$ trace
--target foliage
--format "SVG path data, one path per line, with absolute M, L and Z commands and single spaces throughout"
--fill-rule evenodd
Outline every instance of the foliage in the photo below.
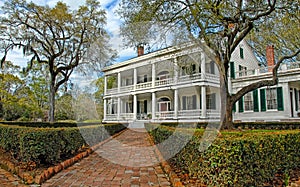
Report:
M 55 164 L 63 159 L 71 156 L 78 151 L 84 146 L 86 147 L 94 145 L 100 142 L 109 137 L 109 136 L 118 132 L 125 128 L 124 126 L 119 124 L 113 125 L 101 125 L 87 126 L 76 128 L 38 128 L 14 126 L 1 124 L 0 127 L 0 147 L 6 151 L 9 151 L 18 161 L 27 162 L 33 161 L 39 164 Z M 91 135 L 84 138 L 82 134 Z M 106 130 L 109 133 L 105 135 Z
M 1 66 L 4 62 L 8 52 L 16 48 L 21 48 L 25 56 L 31 57 L 29 67 L 31 68 L 34 62 L 47 65 L 47 69 L 49 73 L 49 90 L 50 94 L 49 101 L 49 121 L 54 122 L 55 102 L 55 95 L 59 88 L 69 80 L 70 76 L 76 69 L 81 70 L 79 66 L 90 67 L 98 67 L 97 64 L 102 63 L 108 63 L 116 54 L 106 54 L 112 51 L 107 44 L 108 34 L 106 34 L 104 29 L 105 21 L 105 11 L 101 9 L 98 1 L 94 0 L 87 0 L 85 5 L 80 6 L 77 10 L 71 10 L 64 2 L 59 2 L 53 7 L 38 5 L 32 2 L 28 3 L 24 0 L 7 0 L 2 7 L 3 16 L 0 17 L 1 22 L 0 35 L 2 48 L 4 55 L 1 61 Z M 98 45 L 102 46 L 101 57 L 101 61 L 96 62 L 88 58 L 88 52 L 89 48 L 96 40 Z
M 300 134 L 299 130 L 272 131 L 268 130 L 242 131 L 226 131 L 222 132 L 222 136 L 217 138 L 206 151 L 202 152 L 198 151 L 201 144 L 200 140 L 204 130 L 197 130 L 195 134 L 187 145 L 180 152 L 170 159 L 173 164 L 191 177 L 195 177 L 208 186 L 261 186 L 266 182 L 271 181 L 277 172 L 285 172 L 300 166 L 300 162 Z M 163 141 L 173 134 L 173 128 L 161 126 L 150 132 L 156 143 Z M 163 154 L 174 148 L 170 146 L 162 147 L 161 143 L 159 149 Z M 173 138 L 178 142 L 173 142 L 175 145 L 181 143 L 179 139 Z

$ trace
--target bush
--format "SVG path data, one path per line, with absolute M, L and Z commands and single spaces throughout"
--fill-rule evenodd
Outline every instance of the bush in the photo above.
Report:
M 300 166 L 300 130 L 289 130 L 282 131 L 268 130 L 259 130 L 240 132 L 223 132 L 221 137 L 218 137 L 207 150 L 203 152 L 199 152 L 200 140 L 204 130 L 197 130 L 195 134 L 183 149 L 170 160 L 176 168 L 180 168 L 183 172 L 187 173 L 192 177 L 197 177 L 203 183 L 209 186 L 262 186 L 263 183 L 271 181 L 277 172 L 284 172 Z M 173 132 L 174 128 L 162 126 L 150 132 L 157 144 L 167 139 L 171 134 L 178 136 Z M 172 146 L 161 144 L 158 146 L 163 155 L 167 154 L 173 150 L 175 145 L 181 142 L 179 136 L 175 141 Z
M 63 159 L 71 156 L 82 148 L 82 146 L 91 146 L 96 144 L 102 141 L 107 138 L 111 135 L 116 133 L 126 128 L 122 125 L 99 125 L 78 127 L 64 128 L 40 128 L 24 127 L 0 124 L 0 147 L 6 151 L 8 151 L 18 160 L 24 162 L 28 162 L 32 161 L 38 164 L 55 164 Z

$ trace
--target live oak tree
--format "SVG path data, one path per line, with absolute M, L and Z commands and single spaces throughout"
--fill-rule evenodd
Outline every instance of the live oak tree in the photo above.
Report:
M 53 7 L 36 5 L 32 2 L 28 3 L 24 0 L 7 0 L 4 4 L 1 10 L 2 11 L 0 31 L 1 51 L 4 55 L 1 61 L 1 66 L 4 62 L 8 52 L 17 48 L 22 49 L 25 56 L 31 57 L 29 64 L 37 63 L 46 64 L 50 75 L 49 82 L 49 88 L 50 92 L 49 101 L 50 105 L 49 114 L 49 121 L 54 122 L 55 102 L 55 95 L 61 85 L 67 82 L 74 71 L 81 66 L 86 66 L 90 63 L 96 63 L 89 60 L 87 53 L 90 47 L 94 41 L 100 41 L 100 45 L 104 46 L 105 52 L 110 51 L 107 47 L 108 40 L 108 36 L 104 30 L 104 26 L 106 22 L 105 11 L 100 6 L 99 2 L 95 0 L 87 0 L 86 3 L 75 10 L 70 10 L 66 4 L 59 2 Z M 98 63 L 103 63 L 100 61 L 108 61 L 111 56 L 108 54 L 103 59 L 99 59 Z
M 220 73 L 221 107 L 221 128 L 233 128 L 232 117 L 232 113 L 233 105 L 245 94 L 260 87 L 276 85 L 278 83 L 277 72 L 279 66 L 284 60 L 295 57 L 299 54 L 299 6 L 300 8 L 299 0 L 295 1 L 259 0 L 234 0 L 230 1 L 214 0 L 201 1 L 195 0 L 133 0 L 122 0 L 118 12 L 124 20 L 122 30 L 130 30 L 124 35 L 127 45 L 135 45 L 148 40 L 140 36 L 172 37 L 168 33 L 174 33 L 173 38 L 177 40 L 180 38 L 195 42 L 205 53 L 210 59 L 215 61 Z M 228 85 L 228 74 L 230 59 L 233 52 L 237 47 L 241 41 L 247 38 L 252 31 L 254 37 L 258 36 L 258 40 L 252 40 L 252 44 L 257 46 L 263 44 L 269 43 L 274 45 L 285 53 L 278 53 L 280 57 L 277 59 L 277 63 L 273 70 L 273 78 L 269 80 L 265 80 L 259 81 L 244 87 L 235 94 L 230 93 Z M 161 29 L 152 29 L 148 28 L 145 32 L 139 33 L 135 26 L 139 23 Z M 294 19 L 289 19 L 292 14 Z M 137 39 L 133 36 L 137 34 Z M 151 31 L 152 34 L 146 33 Z M 128 36 L 131 32 L 133 35 Z

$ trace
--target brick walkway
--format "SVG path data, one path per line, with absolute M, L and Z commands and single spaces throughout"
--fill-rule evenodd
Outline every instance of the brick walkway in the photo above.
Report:
M 88 157 L 54 176 L 43 184 L 42 187 L 68 187 L 70 186 L 75 187 L 102 186 L 100 187 L 113 186 L 111 187 L 120 186 L 124 187 L 163 186 L 170 186 L 170 183 L 162 169 L 159 163 L 157 156 L 154 151 L 154 147 L 151 146 L 147 132 L 141 132 L 133 130 L 128 130 L 103 145 Z
M 25 187 L 24 183 L 23 185 L 20 179 L 16 176 L 7 171 L 0 168 L 0 187 Z

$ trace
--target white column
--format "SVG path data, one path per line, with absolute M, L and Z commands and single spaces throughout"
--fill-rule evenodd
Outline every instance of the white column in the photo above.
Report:
M 178 104 L 178 89 L 175 89 L 174 92 L 174 116 L 176 120 L 178 117 L 178 107 L 179 109 Z
M 134 120 L 138 119 L 137 118 L 137 95 L 134 95 L 133 98 L 133 116 L 134 114 L 133 119 Z
M 106 120 L 107 108 L 107 101 L 108 100 L 104 99 L 104 103 L 103 116 L 103 120 Z
M 205 73 L 206 75 L 205 68 L 205 55 L 203 51 L 201 54 L 201 79 L 205 79 Z
M 104 95 L 106 95 L 107 91 L 107 76 L 104 76 Z
M 155 64 L 152 64 L 152 87 L 155 87 L 156 73 L 156 71 Z
M 118 92 L 120 92 L 121 88 L 121 73 L 119 71 L 118 76 Z
M 121 115 L 121 99 L 122 98 L 118 97 L 117 102 L 117 115 L 118 121 L 120 119 Z
M 155 119 L 156 107 L 156 93 L 154 92 L 152 92 L 152 119 Z
M 136 87 L 137 81 L 137 68 L 134 68 L 134 80 L 133 84 L 134 82 L 134 87 Z
M 201 89 L 201 99 L 202 107 L 201 105 L 202 110 L 201 117 L 205 118 L 206 116 L 206 111 L 207 113 L 206 108 L 206 87 L 202 86 Z
M 174 80 L 176 84 L 178 82 L 179 74 L 179 69 L 177 59 L 175 56 L 174 61 Z

